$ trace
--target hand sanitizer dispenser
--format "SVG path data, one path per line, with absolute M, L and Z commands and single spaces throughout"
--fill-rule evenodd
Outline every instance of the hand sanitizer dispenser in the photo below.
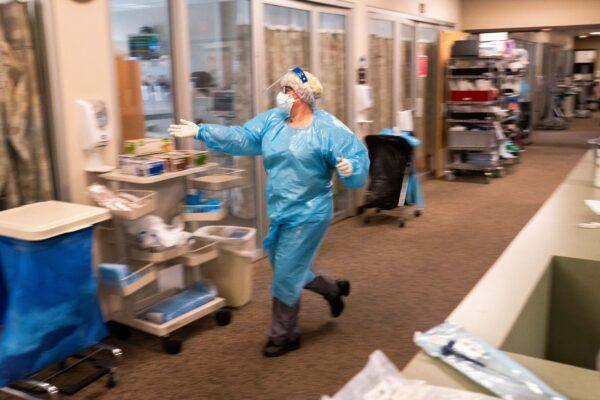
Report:
M 111 133 L 108 127 L 108 117 L 105 102 L 96 100 L 77 100 L 76 103 L 78 108 L 79 120 L 79 127 L 82 137 L 82 145 L 86 156 L 85 171 L 90 172 L 109 172 L 115 168 L 104 164 L 102 158 L 101 149 L 109 144 Z

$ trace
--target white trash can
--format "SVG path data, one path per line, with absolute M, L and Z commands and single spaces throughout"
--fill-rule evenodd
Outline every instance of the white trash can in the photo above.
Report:
M 251 300 L 253 284 L 253 264 L 257 254 L 255 240 L 257 231 L 253 228 L 230 226 L 205 226 L 194 232 L 194 236 L 208 240 L 216 241 L 219 247 L 219 256 L 217 260 L 205 264 L 202 268 L 202 276 L 212 282 L 217 288 L 220 297 L 225 298 L 229 307 L 242 307 Z

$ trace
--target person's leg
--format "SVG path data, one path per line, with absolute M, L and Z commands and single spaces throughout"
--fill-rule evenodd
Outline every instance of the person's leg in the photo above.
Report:
M 291 341 L 297 339 L 299 335 L 298 319 L 300 310 L 300 300 L 295 305 L 290 307 L 276 298 L 272 298 L 272 322 L 269 337 L 275 344 L 280 344 L 286 341 Z
M 350 282 L 346 280 L 336 280 L 326 275 L 317 272 L 314 279 L 309 282 L 305 287 L 305 288 L 323 296 L 330 306 L 331 315 L 335 318 L 339 317 L 342 313 L 345 307 L 342 297 L 350 295 Z
M 273 296 L 272 301 L 272 319 L 270 332 L 268 341 L 264 347 L 263 351 L 263 355 L 267 357 L 276 357 L 281 356 L 289 352 L 300 348 L 300 333 L 298 323 L 298 318 L 300 310 L 300 300 L 294 306 L 289 306 Z
M 318 272 L 314 272 L 315 278 L 306 285 L 305 289 L 312 291 L 325 297 L 331 298 L 337 296 L 340 291 L 336 280 L 329 276 Z

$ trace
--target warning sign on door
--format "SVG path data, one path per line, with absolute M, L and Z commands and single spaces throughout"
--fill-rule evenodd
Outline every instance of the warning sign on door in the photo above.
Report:
M 418 77 L 421 78 L 427 77 L 428 73 L 428 56 L 424 55 L 420 55 L 419 57 L 418 55 Z

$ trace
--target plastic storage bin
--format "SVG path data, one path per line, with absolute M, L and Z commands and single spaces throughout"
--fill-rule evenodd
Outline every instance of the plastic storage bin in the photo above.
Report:
M 213 171 L 209 174 L 193 178 L 193 187 L 197 189 L 213 191 L 225 190 L 241 186 L 244 181 L 243 174 L 244 170 L 224 168 L 220 168 Z
M 143 216 L 156 210 L 157 206 L 157 191 L 131 190 L 120 190 L 115 193 L 126 193 L 137 197 L 140 199 L 137 203 L 138 208 L 133 209 L 129 211 L 115 210 L 111 210 L 111 213 L 115 216 L 130 220 L 134 220 Z
M 454 131 L 450 130 L 448 133 L 448 148 L 453 149 L 486 149 L 498 146 L 495 131 L 492 130 L 488 131 Z
M 101 264 L 98 269 L 100 277 L 100 281 L 105 290 L 125 296 L 130 295 L 156 280 L 158 276 L 156 269 L 153 263 L 131 260 L 126 265 L 127 269 L 121 273 L 113 268 L 109 268 L 112 264 Z
M 202 266 L 202 276 L 209 280 L 217 287 L 219 296 L 225 298 L 229 307 L 242 307 L 251 300 L 253 284 L 253 263 L 256 256 L 256 247 L 255 242 L 256 230 L 252 228 L 232 226 L 208 226 L 198 229 L 193 235 L 203 239 L 216 241 L 220 249 L 218 259 Z

